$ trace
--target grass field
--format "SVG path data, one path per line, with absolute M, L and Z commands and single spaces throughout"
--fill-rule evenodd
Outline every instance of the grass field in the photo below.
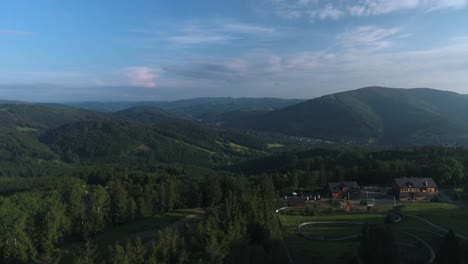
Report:
M 425 218 L 435 224 L 447 229 L 453 229 L 457 233 L 468 236 L 468 209 L 458 205 L 445 203 L 416 203 L 414 204 L 408 204 L 401 208 L 401 212 L 413 215 L 416 215 Z
M 234 143 L 233 142 L 229 142 L 228 146 L 235 151 L 240 152 L 245 152 L 249 150 L 248 148 Z
M 284 231 L 285 242 L 295 263 L 310 263 L 311 258 L 318 263 L 346 263 L 351 257 L 356 255 L 359 245 L 359 239 L 344 241 L 322 241 L 307 239 L 297 233 L 297 226 L 301 223 L 315 221 L 332 221 L 382 223 L 385 216 L 381 213 L 391 210 L 392 205 L 376 206 L 376 214 L 341 214 L 322 216 L 278 215 Z M 399 245 L 400 255 L 403 263 L 421 263 L 427 260 L 431 251 L 409 235 L 415 235 L 427 243 L 436 254 L 441 242 L 445 238 L 445 233 L 415 218 L 407 217 L 400 223 L 391 224 Z M 407 204 L 398 210 L 402 213 L 420 216 L 426 218 L 430 221 L 445 228 L 451 228 L 456 232 L 463 234 L 468 234 L 468 210 L 462 206 L 445 203 L 417 203 L 415 204 Z M 361 225 L 327 224 L 318 224 L 302 228 L 304 234 L 313 239 L 331 239 L 359 234 L 362 229 Z M 459 240 L 464 260 L 468 260 L 468 241 Z
M 268 143 L 267 147 L 270 149 L 284 147 L 284 145 L 276 143 Z
M 357 254 L 357 248 L 359 244 L 358 240 L 334 242 L 328 241 L 314 241 L 305 238 L 297 234 L 297 227 L 300 223 L 312 221 L 337 221 L 383 223 L 384 215 L 374 214 L 352 214 L 348 215 L 309 216 L 278 215 L 284 231 L 285 241 L 287 247 L 295 263 L 311 263 L 312 258 L 315 263 L 345 263 L 353 256 Z M 332 238 L 343 236 L 352 235 L 360 232 L 362 226 L 326 225 L 321 226 L 304 228 L 304 233 L 319 238 L 325 236 Z
M 27 127 L 16 126 L 16 130 L 19 132 L 37 132 L 38 130 L 38 129 Z

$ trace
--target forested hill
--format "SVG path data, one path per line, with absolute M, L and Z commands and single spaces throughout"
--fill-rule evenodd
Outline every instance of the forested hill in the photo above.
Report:
M 341 141 L 372 142 L 387 144 L 449 144 L 468 143 L 468 96 L 455 93 L 430 89 L 399 89 L 379 87 L 367 87 L 361 89 L 329 95 L 307 101 L 288 107 L 260 115 L 256 115 L 251 118 L 225 124 L 228 126 L 277 132 L 289 135 L 336 140 Z
M 216 98 L 198 98 L 174 101 L 119 102 L 83 102 L 69 103 L 68 105 L 79 108 L 105 112 L 112 112 L 119 111 L 138 106 L 150 106 L 159 108 L 168 112 L 191 117 L 198 119 L 205 119 L 213 115 L 232 111 L 245 110 L 271 110 L 278 109 L 306 101 L 302 99 L 290 99 L 268 98 L 242 98 L 218 97 Z
M 129 165 L 148 164 L 192 164 L 211 167 L 223 164 L 228 164 L 236 160 L 259 155 L 267 151 L 267 144 L 262 139 L 228 131 L 214 130 L 197 123 L 180 118 L 155 108 L 140 107 L 113 114 L 102 113 L 65 107 L 28 104 L 9 104 L 0 106 L 0 176 L 39 176 L 62 172 L 66 169 L 82 165 L 97 164 L 124 163 Z
M 82 120 L 102 118 L 106 116 L 100 113 L 84 110 L 70 108 L 57 105 L 51 106 L 52 105 L 32 104 L 0 104 L 0 126 L 3 128 L 9 127 L 10 128 L 16 128 L 20 130 L 43 130 L 56 127 L 68 123 Z
M 188 121 L 188 119 L 165 111 L 161 109 L 155 107 L 149 106 L 138 106 L 119 111 L 112 113 L 113 116 L 127 121 L 133 123 L 148 125 L 160 125 L 173 123 L 178 122 Z

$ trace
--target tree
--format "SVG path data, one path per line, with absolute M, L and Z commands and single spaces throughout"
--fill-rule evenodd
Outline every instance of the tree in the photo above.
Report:
M 86 211 L 85 216 L 83 220 L 83 233 L 86 237 L 88 235 L 93 235 L 104 230 L 105 230 L 107 223 L 109 215 L 110 209 L 110 198 L 108 193 L 103 186 L 92 186 L 89 188 L 89 192 L 85 199 L 86 203 Z
M 131 258 L 131 263 L 134 264 L 143 264 L 145 260 L 145 249 L 140 238 L 138 236 L 135 240 L 133 247 L 133 250 Z
M 128 207 L 129 203 L 128 198 L 128 193 L 121 182 L 118 180 L 110 183 L 109 185 L 110 191 L 111 211 L 111 215 L 112 223 L 116 224 L 120 224 L 125 223 L 128 219 L 128 214 L 129 212 Z
M 68 182 L 62 190 L 61 190 L 64 203 L 66 206 L 66 214 L 70 219 L 72 226 L 73 232 L 78 233 L 82 231 L 83 220 L 86 206 L 84 202 L 84 198 L 87 192 L 87 187 L 86 183 L 80 180 L 75 181 L 77 182 Z
M 391 227 L 388 225 L 365 225 L 363 229 L 359 250 L 359 253 L 362 263 L 367 264 L 381 263 L 384 264 L 394 264 L 398 263 L 398 249 Z
M 10 260 L 17 260 L 25 262 L 31 257 L 34 257 L 36 253 L 31 240 L 29 236 L 26 232 L 27 217 L 26 213 L 21 210 L 16 206 L 7 198 L 0 197 L 0 262 L 6 262 Z
M 58 242 L 62 238 L 70 232 L 70 220 L 66 215 L 66 206 L 61 200 L 59 193 L 55 191 L 53 191 L 43 196 L 40 200 L 39 207 L 37 213 L 34 217 L 35 221 L 36 236 L 39 238 L 40 248 L 43 255 L 48 256 L 54 250 L 54 244 Z
M 156 263 L 163 263 L 167 264 L 172 263 L 176 264 L 181 263 L 185 263 L 188 259 L 188 255 L 185 247 L 185 243 L 184 238 L 181 237 L 177 231 L 166 229 L 158 233 L 158 238 L 153 245 L 150 252 L 150 259 L 156 260 Z
M 453 231 L 449 230 L 439 249 L 436 260 L 438 264 L 457 264 L 461 263 L 461 251 L 460 246 Z
M 204 182 L 202 184 L 202 188 L 204 197 L 204 201 L 203 205 L 209 207 L 211 207 L 217 204 L 221 201 L 223 193 L 222 192 L 221 186 L 219 180 L 217 176 L 208 176 Z
M 114 246 L 110 246 L 107 260 L 108 259 L 107 263 L 112 264 L 130 264 L 129 258 L 125 251 L 125 250 L 117 241 L 116 244 Z
M 442 185 L 451 183 L 456 184 L 463 180 L 464 176 L 464 168 L 463 164 L 458 161 L 457 159 L 448 157 L 441 159 L 433 165 L 434 179 L 435 177 L 436 181 Z
M 75 263 L 78 264 L 91 264 L 95 263 L 97 257 L 96 253 L 97 249 L 94 244 L 90 239 L 86 239 L 83 244 L 78 257 L 76 258 Z

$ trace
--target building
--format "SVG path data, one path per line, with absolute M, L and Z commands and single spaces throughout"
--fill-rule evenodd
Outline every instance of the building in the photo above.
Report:
M 332 197 L 336 199 L 343 198 L 358 198 L 360 194 L 360 186 L 356 183 L 358 182 L 352 181 L 354 182 L 332 182 L 328 183 L 328 190 Z
M 395 178 L 392 188 L 394 194 L 401 199 L 407 199 L 411 200 L 416 199 L 424 199 L 431 198 L 438 195 L 438 187 L 432 178 L 417 178 L 414 177 L 410 178 Z

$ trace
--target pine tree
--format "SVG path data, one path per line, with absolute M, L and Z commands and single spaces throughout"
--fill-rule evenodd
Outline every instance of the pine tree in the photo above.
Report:
M 118 243 L 117 242 L 114 246 L 110 246 L 107 260 L 108 259 L 107 263 L 112 264 L 130 264 L 129 258 L 125 251 L 125 249 Z
M 130 260 L 132 264 L 143 264 L 145 260 L 145 249 L 140 238 L 138 236 L 135 240 L 133 247 L 133 251 Z
M 95 263 L 97 257 L 96 253 L 97 249 L 94 244 L 90 239 L 86 239 L 80 251 L 80 255 L 78 257 L 75 262 L 77 264 L 91 264 Z
M 373 264 L 377 263 L 388 264 L 394 264 L 398 263 L 398 248 L 396 244 L 395 238 L 392 231 L 390 226 L 386 225 L 366 225 L 363 229 L 359 251 L 360 256 L 362 263 L 367 264 Z
M 437 257 L 437 263 L 442 264 L 457 264 L 461 263 L 461 253 L 460 246 L 453 231 L 449 230 L 439 249 Z

